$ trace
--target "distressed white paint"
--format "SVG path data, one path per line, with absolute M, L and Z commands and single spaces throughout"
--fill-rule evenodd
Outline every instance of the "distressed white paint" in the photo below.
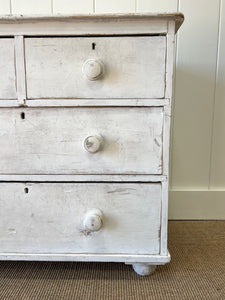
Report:
M 163 98 L 165 86 L 165 66 L 166 38 L 162 36 L 155 36 L 151 37 L 113 37 L 73 38 L 25 38 L 26 65 L 27 83 L 27 94 L 28 98 L 115 98 Z M 104 73 L 99 79 L 92 81 L 85 77 L 82 72 L 83 64 L 89 59 L 99 59 L 104 67 Z M 93 42 L 95 45 L 95 50 L 93 50 Z
M 0 76 L 0 99 L 17 99 L 16 90 L 15 67 L 14 62 L 14 39 L 12 38 L 0 38 L 0 71 L 1 69 Z
M 68 16 L 45 16 L 39 15 L 34 17 L 28 16 L 0 16 L 0 35 L 8 35 L 12 34 L 19 35 L 23 35 L 46 36 L 46 28 L 48 28 L 48 35 L 54 35 L 58 36 L 67 35 L 109 35 L 113 35 L 120 34 L 118 35 L 151 34 L 167 34 L 167 24 L 168 20 L 174 20 L 176 23 L 176 29 L 178 29 L 182 22 L 182 17 L 178 14 L 169 15 L 162 14 L 158 15 L 150 14 L 116 14 L 110 15 L 106 14 L 102 15 L 97 14 Z M 29 21 L 29 26 L 26 25 Z
M 22 105 L 25 104 L 26 96 L 26 83 L 25 64 L 24 45 L 24 40 L 23 36 L 15 36 L 15 61 L 16 69 L 17 93 L 17 97 L 18 105 Z
M 89 136 L 85 138 L 83 143 L 84 147 L 85 150 L 90 153 L 95 153 L 101 151 L 104 146 L 104 140 L 102 136 L 92 135 L 94 136 Z
M 169 252 L 168 252 L 166 256 L 159 255 L 155 255 L 143 254 L 145 255 L 137 254 L 115 254 L 117 253 L 111 254 L 102 254 L 104 253 L 99 254 L 95 253 L 96 254 L 80 253 L 70 254 L 66 253 L 62 254 L 45 254 L 41 253 L 41 254 L 34 253 L 30 254 L 18 253 L 1 253 L 0 260 L 19 260 L 25 261 L 29 260 L 42 261 L 79 261 L 88 262 L 92 261 L 105 262 L 123 262 L 126 264 L 144 263 L 154 265 L 163 265 L 169 262 L 171 258 Z
M 73 14 L 86 13 L 93 12 L 94 2 L 93 0 L 82 0 L 84 1 L 76 0 L 53 0 L 52 3 L 52 8 L 53 14 Z
M 150 275 L 150 274 L 154 273 L 155 269 L 156 271 L 156 266 L 154 265 L 143 264 L 137 263 L 138 264 L 133 264 L 133 268 L 137 274 L 141 275 L 142 276 Z
M 87 233 L 85 234 L 90 234 L 91 232 L 95 232 L 100 230 L 103 226 L 104 216 L 103 212 L 99 209 L 95 208 L 95 209 L 88 210 L 84 217 L 83 222 L 83 230 Z
M 208 118 L 209 115 L 213 114 L 214 107 L 204 105 L 205 99 L 195 88 L 190 88 L 197 97 L 197 102 L 204 108 L 204 112 L 198 114 L 198 123 L 189 130 L 193 138 L 189 141 L 188 146 L 195 151 L 187 151 L 189 162 L 196 161 L 189 169 L 190 163 L 181 168 L 179 166 L 181 162 L 177 155 L 177 146 L 178 140 L 172 148 L 172 152 L 176 151 L 175 158 L 171 164 L 177 171 L 176 177 L 173 176 L 173 186 L 177 188 L 182 188 L 192 191 L 200 187 L 204 189 L 224 189 L 224 155 L 223 150 L 225 146 L 223 135 L 223 122 L 225 111 L 221 97 L 216 96 L 215 107 L 215 113 L 213 118 Z M 218 68 L 219 72 L 215 83 L 218 88 L 222 90 L 225 81 L 223 76 L 219 75 L 224 68 L 222 59 L 224 51 L 222 45 L 225 40 L 225 36 L 222 29 L 218 33 L 215 29 L 214 25 L 219 23 L 219 11 L 221 14 L 221 25 L 224 21 L 224 0 L 220 0 L 221 6 L 220 8 L 217 1 L 213 1 L 163 0 L 136 0 L 136 12 L 173 12 L 179 10 L 185 13 L 186 20 L 184 24 L 187 26 L 190 34 L 185 34 L 185 46 L 187 53 L 192 49 L 193 45 L 197 45 L 195 39 L 195 32 L 201 27 L 197 34 L 202 40 L 196 49 L 200 49 L 201 56 L 199 60 L 204 61 L 205 69 L 202 74 L 212 74 L 211 67 L 212 60 L 216 69 L 216 51 L 205 51 L 209 47 L 204 45 L 210 41 L 216 46 L 221 47 L 218 63 Z M 69 2 L 56 0 L 53 0 L 51 9 L 54 14 L 66 13 L 70 14 L 79 12 L 88 14 L 94 12 L 95 1 L 73 1 Z M 70 34 L 79 31 L 81 35 L 88 31 L 96 31 L 96 26 L 101 33 L 112 31 L 112 27 L 118 33 L 121 29 L 120 23 L 101 26 L 101 22 L 97 22 L 92 26 L 88 26 L 81 22 L 72 28 L 67 25 L 67 29 Z M 103 6 L 97 8 L 107 11 L 113 8 L 114 12 L 120 12 L 127 1 L 104 1 Z M 193 110 L 182 103 L 186 93 L 176 96 L 175 100 L 180 103 L 180 107 L 175 112 L 175 119 L 184 109 L 186 113 L 185 118 L 192 118 Z M 145 29 L 152 31 L 154 27 L 152 23 L 148 25 L 141 21 L 128 25 L 126 31 L 135 30 L 137 34 Z M 14 31 L 21 34 L 24 28 L 32 35 L 35 26 L 32 22 L 28 29 L 26 25 L 22 26 L 17 24 L 11 31 L 12 26 L 8 24 L 4 26 L 4 32 Z M 203 123 L 213 131 L 212 143 L 204 142 L 204 148 L 201 143 L 196 143 L 197 137 L 208 138 L 209 129 L 200 132 L 196 129 L 199 125 L 204 127 Z M 0 14 L 10 14 L 10 0 L 0 0 Z M 174 131 L 184 128 L 184 132 L 188 131 L 189 125 L 188 121 L 184 124 L 183 116 L 180 121 L 175 123 Z M 52 33 L 61 35 L 63 23 L 59 22 L 52 22 Z M 199 65 L 198 60 L 194 60 L 191 64 L 195 74 L 201 73 L 202 65 Z M 34 13 L 38 13 L 37 5 L 33 2 L 33 8 L 30 0 L 24 0 L 25 5 Z M 185 90 L 186 80 L 183 76 L 180 81 L 176 83 L 181 89 Z M 201 85 L 202 79 L 206 75 L 200 76 L 194 79 L 194 83 Z M 198 20 L 194 29 L 192 28 L 193 21 L 192 19 L 193 13 Z M 183 39 L 180 39 L 177 44 L 178 51 L 182 49 Z M 50 14 L 48 5 L 41 11 L 45 14 Z M 179 210 L 174 210 L 179 214 L 173 214 L 174 218 L 180 219 Z M 188 201 L 187 205 L 192 202 L 184 193 L 184 198 Z M 180 157 L 186 156 L 185 150 L 182 150 Z M 220 203 L 221 207 L 220 211 L 225 211 L 225 206 Z M 188 216 L 183 206 L 182 215 Z M 199 204 L 198 202 L 193 204 L 193 211 Z M 42 35 L 45 31 L 46 23 L 42 27 Z M 195 178 L 191 181 L 191 174 L 196 174 Z M 201 155 L 200 159 L 196 158 L 197 152 Z M 201 21 L 203 13 L 207 18 Z M 220 37 L 219 44 L 215 35 Z M 180 180 L 184 175 L 187 177 L 181 181 Z M 205 216 L 211 215 L 209 210 Z M 0 100 L 0 106 L 5 105 Z M 212 216 L 215 217 L 215 215 L 212 210 Z M 133 7 L 129 12 L 133 12 Z M 214 13 L 216 8 L 218 13 Z M 205 217 L 201 213 L 201 218 Z M 21 3 L 21 12 L 23 7 Z M 182 69 L 186 69 L 185 65 Z M 203 45 L 201 52 L 201 45 Z M 209 171 L 205 170 L 207 167 Z
M 19 109 L 13 108 L 2 108 L 0 111 L 0 125 L 1 129 L 0 142 L 1 146 L 0 159 L 0 169 L 1 174 L 161 174 L 162 170 L 162 143 L 163 109 L 160 107 L 132 108 L 107 107 L 109 108 L 49 108 L 45 109 L 39 108 L 23 108 Z M 96 153 L 89 153 L 84 149 L 83 140 L 90 135 L 97 135 L 101 136 L 103 141 L 102 150 Z M 22 115 L 24 112 L 24 119 L 21 119 Z
M 28 181 L 55 182 L 63 182 L 61 181 L 69 182 L 99 182 L 97 181 L 106 182 L 163 182 L 167 181 L 167 176 L 157 175 L 123 175 L 125 174 L 115 175 L 111 174 L 109 175 L 105 174 L 95 175 L 86 175 L 82 174 L 68 175 L 52 175 L 54 174 L 48 175 L 35 175 L 31 174 L 27 175 L 22 174 L 18 175 L 12 174 L 7 175 L 3 174 L 2 176 L 0 173 L 0 181 Z
M 30 254 L 35 253 L 56 254 L 90 253 L 145 254 L 158 254 L 160 237 L 159 232 L 160 227 L 161 195 L 161 186 L 158 182 L 154 184 L 106 183 L 38 183 L 0 183 L 0 221 L 1 243 L 0 251 L 4 253 L 23 253 Z M 98 232 L 88 233 L 83 227 L 83 222 L 86 212 L 93 208 L 100 208 L 104 215 L 102 228 Z M 29 188 L 26 194 L 24 188 Z
M 149 274 L 156 264 L 163 264 L 171 260 L 167 248 L 168 165 L 168 161 L 173 50 L 174 34 L 181 23 L 182 16 L 178 15 L 120 15 L 110 17 L 104 16 L 79 16 L 71 18 L 55 17 L 50 20 L 46 18 L 9 18 L 0 20 L 0 31 L 2 35 L 9 33 L 22 36 L 16 38 L 17 62 L 26 61 L 26 75 L 22 67 L 16 68 L 17 83 L 22 78 L 26 79 L 28 97 L 35 97 L 37 100 L 26 100 L 30 108 L 14 108 L 22 102 L 9 104 L 7 97 L 3 102 L 0 114 L 2 156 L 0 160 L 2 173 L 0 179 L 12 181 L 0 184 L 2 206 L 0 210 L 2 225 L 1 258 L 18 259 L 85 260 L 122 261 L 133 265 L 138 273 L 144 275 Z M 105 58 L 102 77 L 98 79 L 99 73 L 92 70 L 85 76 L 99 83 L 109 76 L 111 70 L 116 67 L 118 72 L 111 77 L 106 90 L 99 85 L 95 86 L 96 91 L 83 86 L 80 77 L 84 61 L 90 58 L 99 59 L 98 54 Z M 68 35 L 72 32 L 78 36 L 82 29 L 86 35 L 95 34 L 120 34 L 120 37 L 72 37 L 25 38 L 25 55 L 23 59 L 22 35 L 30 33 L 41 35 Z M 39 86 L 39 91 L 34 84 L 29 86 L 29 80 L 38 80 L 34 74 L 44 75 L 46 71 L 49 75 L 43 86 Z M 22 180 L 38 180 L 25 186 Z M 73 83 L 78 85 L 71 94 L 70 87 Z M 155 36 L 135 36 L 153 32 Z M 73 64 L 76 60 L 82 63 L 78 73 L 77 63 Z M 81 50 L 85 55 L 83 62 L 80 54 Z M 67 80 L 70 86 L 61 86 Z M 84 94 L 77 94 L 80 90 L 86 90 Z M 113 83 L 120 77 L 118 86 Z M 53 94 L 48 94 L 54 84 Z M 61 32 L 56 31 L 60 23 Z M 88 43 L 92 49 L 86 50 Z M 54 30 L 52 24 L 58 24 Z M 24 218 L 29 221 L 24 225 Z M 101 30 L 97 21 L 101 22 Z M 94 52 L 95 56 L 87 55 Z M 93 107 L 78 107 L 88 105 Z M 61 80 L 57 81 L 56 74 Z M 76 99 L 77 97 L 90 99 Z M 98 140 L 99 147 L 95 147 Z M 129 89 L 132 85 L 132 94 Z M 10 194 L 6 196 L 8 189 Z
M 162 182 L 162 199 L 161 218 L 161 238 L 160 251 L 161 255 L 167 255 L 168 251 L 167 247 L 168 237 L 168 178 L 167 180 Z
M 170 104 L 170 99 L 108 99 L 82 99 L 37 99 L 26 101 L 26 106 L 29 107 L 71 107 L 88 106 L 103 107 L 108 106 L 112 107 L 125 106 L 146 107 L 159 106 L 165 106 Z M 15 100 L 4 100 L 5 101 L 0 101 L 0 107 L 18 107 L 18 102 Z
M 101 78 L 104 74 L 104 64 L 100 61 L 102 60 L 94 59 L 89 59 L 85 61 L 82 67 L 82 72 L 86 79 L 91 80 L 97 80 Z M 93 50 L 95 49 L 96 45 L 95 43 L 92 43 Z
M 171 99 L 172 101 L 173 80 L 174 54 L 175 32 L 175 26 L 174 22 L 170 21 L 171 22 L 168 22 L 167 45 L 166 60 L 166 78 L 165 97 Z M 169 153 L 168 149 L 170 144 L 170 133 L 171 113 L 171 101 L 164 109 L 164 131 L 163 133 L 165 146 L 163 148 L 164 154 L 163 152 L 164 163 L 163 168 L 164 168 L 163 172 L 168 175 L 169 171 Z

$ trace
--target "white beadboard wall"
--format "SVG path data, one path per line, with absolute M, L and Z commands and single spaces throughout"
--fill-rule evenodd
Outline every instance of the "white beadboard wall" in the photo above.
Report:
M 114 13 L 143 12 L 171 12 L 182 11 L 185 16 L 185 21 L 177 36 L 177 43 L 174 80 L 174 93 L 172 131 L 170 177 L 171 187 L 170 192 L 169 213 L 170 219 L 225 219 L 225 0 L 113 0 L 0 0 L 0 14 L 65 14 L 88 13 Z

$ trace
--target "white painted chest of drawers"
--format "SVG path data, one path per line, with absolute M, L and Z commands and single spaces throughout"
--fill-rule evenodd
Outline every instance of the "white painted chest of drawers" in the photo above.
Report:
M 63 17 L 4 17 L 0 19 L 0 167 L 0 259 L 11 260 L 113 261 L 132 264 L 136 272 L 142 275 L 152 273 L 155 265 L 169 263 L 170 257 L 167 248 L 168 172 L 174 36 L 183 20 L 182 14 L 164 15 L 133 15 L 98 15 Z

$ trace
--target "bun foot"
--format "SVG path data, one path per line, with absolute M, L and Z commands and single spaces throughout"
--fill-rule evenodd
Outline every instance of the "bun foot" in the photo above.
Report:
M 134 264 L 132 265 L 134 270 L 138 275 L 145 276 L 151 275 L 156 269 L 156 265 L 150 265 L 142 263 L 137 263 L 139 264 Z

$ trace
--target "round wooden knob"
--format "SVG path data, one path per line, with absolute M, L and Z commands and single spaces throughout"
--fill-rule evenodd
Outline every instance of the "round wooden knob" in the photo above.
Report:
M 96 80 L 100 78 L 102 76 L 103 72 L 103 65 L 99 60 L 95 59 L 89 59 L 85 61 L 82 68 L 82 71 L 86 78 L 90 80 Z
M 87 231 L 92 231 L 90 232 L 97 231 L 102 227 L 103 223 L 102 218 L 103 220 L 103 214 L 101 210 L 97 209 L 93 209 L 89 211 L 88 211 L 85 216 L 83 222 L 84 229 Z
M 85 138 L 84 142 L 84 146 L 85 150 L 89 152 L 90 153 L 95 153 L 99 151 L 101 149 L 102 145 L 102 138 L 98 136 L 89 136 Z

